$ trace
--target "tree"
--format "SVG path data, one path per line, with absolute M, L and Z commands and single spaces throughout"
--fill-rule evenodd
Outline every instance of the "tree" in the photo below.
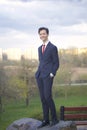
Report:
M 5 92 L 7 84 L 8 83 L 7 80 L 8 79 L 5 73 L 4 67 L 1 62 L 0 67 L 0 110 L 2 113 L 2 109 L 3 103 L 2 99 L 5 95 Z
M 35 69 L 37 65 L 37 61 L 35 60 L 27 60 L 23 58 L 21 61 L 21 69 L 20 78 L 25 82 L 27 87 L 26 88 L 26 106 L 30 105 L 29 104 L 29 100 L 33 93 L 33 89 L 32 89 L 35 85 L 34 71 L 34 69 Z
M 10 78 L 9 83 L 9 90 L 10 90 L 8 95 L 14 98 L 15 99 L 25 98 L 26 96 L 26 92 L 27 90 L 26 89 L 27 87 L 25 82 L 17 77 L 16 75 L 16 77 L 14 76 Z

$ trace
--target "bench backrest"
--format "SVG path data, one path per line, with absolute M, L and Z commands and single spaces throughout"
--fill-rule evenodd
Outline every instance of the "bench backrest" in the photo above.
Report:
M 85 107 L 67 107 L 61 106 L 60 109 L 60 120 L 79 120 L 77 119 L 82 120 L 84 119 L 85 121 L 87 118 L 87 106 Z

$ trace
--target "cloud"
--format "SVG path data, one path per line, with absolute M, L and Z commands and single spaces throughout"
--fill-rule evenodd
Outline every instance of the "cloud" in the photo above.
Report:
M 33 1 L 35 0 L 25 2 L 25 0 L 20 0 L 22 1 L 14 1 L 16 2 L 9 1 L 5 3 L 0 5 L 0 26 L 4 28 L 8 28 L 16 30 L 31 32 L 33 32 L 34 28 L 36 28 L 42 25 L 49 26 L 49 27 L 54 26 L 54 28 L 58 26 L 69 26 L 77 24 L 81 24 L 82 22 L 87 23 L 87 10 L 86 12 L 87 6 L 87 2 L 84 0 L 82 1 L 76 0 L 77 2 L 74 1 L 74 2 L 68 0 L 64 0 L 60 1 L 61 0 L 55 1 L 51 0 L 45 1 Z
M 40 26 L 45 26 L 49 28 L 50 30 L 51 39 L 54 39 L 54 34 L 57 42 L 59 36 L 63 38 L 64 37 L 68 37 L 72 38 L 77 35 L 77 37 L 81 37 L 82 34 L 83 36 L 82 40 L 83 39 L 86 39 L 87 31 L 87 0 L 2 0 L 4 1 L 0 1 L 0 39 L 2 44 L 1 47 L 10 46 L 22 47 L 26 46 L 24 45 L 25 43 L 27 47 L 28 46 L 30 41 L 30 44 L 37 42 L 35 40 L 40 41 L 36 39 L 37 33 L 37 31 Z M 80 42 L 81 45 L 82 39 L 81 42 L 78 39 L 78 43 Z M 60 38 L 59 38 L 60 40 L 62 39 Z M 7 42 L 7 46 L 6 44 Z

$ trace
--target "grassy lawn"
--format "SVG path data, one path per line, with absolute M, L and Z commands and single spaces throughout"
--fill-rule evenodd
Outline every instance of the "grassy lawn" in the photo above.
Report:
M 18 102 L 13 101 L 9 102 L 4 105 L 4 112 L 0 113 L 0 130 L 6 130 L 6 127 L 14 121 L 18 119 L 26 117 L 30 118 L 31 116 L 31 118 L 42 119 L 42 112 L 41 103 L 39 98 L 39 94 L 37 97 L 33 97 L 30 101 L 30 103 L 28 107 L 25 106 L 25 102 L 23 101 L 16 101 Z M 74 86 L 70 87 L 55 87 L 54 90 L 54 98 L 57 110 L 58 117 L 59 115 L 59 110 L 60 106 L 64 105 L 65 106 L 86 106 L 87 104 L 87 86 L 77 86 L 73 87 Z

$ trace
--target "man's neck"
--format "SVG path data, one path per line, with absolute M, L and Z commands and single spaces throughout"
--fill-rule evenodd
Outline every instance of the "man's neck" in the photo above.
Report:
M 46 44 L 44 45 L 48 44 L 49 40 L 45 40 L 47 41 L 43 41 L 43 44 Z

